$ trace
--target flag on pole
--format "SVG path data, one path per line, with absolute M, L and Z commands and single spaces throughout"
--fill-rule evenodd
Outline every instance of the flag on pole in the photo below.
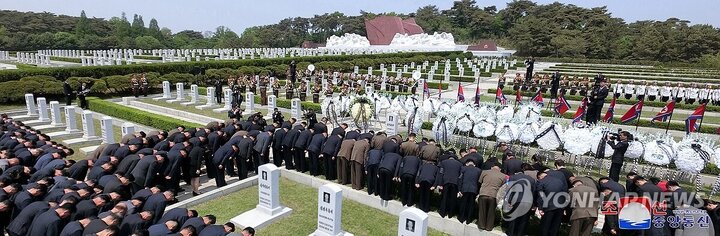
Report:
M 442 83 L 438 83 L 438 91 L 439 91 L 438 95 L 438 99 L 441 99 L 442 91 Z
M 423 94 L 423 100 L 427 94 L 428 99 L 430 96 L 430 91 L 428 85 L 428 83 L 424 83 Z
M 572 122 L 573 124 L 579 122 L 581 122 L 586 112 L 587 108 L 587 102 L 588 104 L 587 98 L 584 98 L 581 105 L 573 116 L 573 120 Z
M 570 105 L 564 97 L 564 95 L 562 94 L 557 98 L 555 107 L 554 108 L 555 112 L 559 115 L 563 115 L 566 112 L 571 109 L 571 106 Z
M 640 117 L 644 101 L 640 99 L 640 101 L 631 107 L 621 118 L 621 123 L 626 123 L 634 120 Z
M 613 97 L 613 100 L 612 100 L 610 105 L 607 110 L 607 111 L 602 120 L 605 122 L 611 123 L 614 115 L 614 108 L 616 104 L 616 97 Z
M 544 106 L 544 101 L 542 95 L 542 94 L 539 89 L 536 94 L 531 100 L 542 107 Z
M 664 122 L 668 120 L 669 117 L 673 114 L 675 105 L 675 100 L 671 100 L 673 101 L 668 102 L 664 108 L 651 119 L 651 123 L 653 123 L 656 121 L 660 121 Z
M 522 94 L 520 90 L 516 90 L 516 102 L 517 104 L 521 104 L 522 102 Z
M 501 89 L 499 87 L 496 91 L 496 101 L 500 101 L 498 102 L 502 105 L 507 105 L 508 101 L 504 94 L 503 94 Z
M 462 85 L 459 84 L 459 86 L 457 96 L 457 101 L 460 102 L 464 102 L 465 100 L 464 93 Z
M 478 105 L 479 105 L 480 101 L 480 92 L 479 85 L 476 85 L 475 101 L 475 104 Z
M 700 107 L 696 108 L 696 109 L 685 121 L 686 129 L 686 133 L 690 134 L 688 133 L 698 132 L 700 127 L 698 120 L 702 120 L 703 119 L 706 106 L 706 104 L 702 104 Z

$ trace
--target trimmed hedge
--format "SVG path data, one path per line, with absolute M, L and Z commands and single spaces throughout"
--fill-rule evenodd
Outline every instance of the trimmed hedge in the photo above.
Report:
M 82 60 L 80 58 L 76 58 L 58 57 L 52 56 L 51 55 L 50 60 L 59 61 L 69 62 L 76 63 L 82 63 Z
M 676 103 L 675 108 L 678 109 L 690 110 L 694 110 L 700 105 L 695 105 L 680 103 Z M 645 101 L 643 106 L 650 107 L 663 107 L 667 104 L 665 102 L 657 101 Z M 637 100 L 633 100 L 625 99 L 621 97 L 616 100 L 616 104 L 633 105 L 637 103 Z M 572 101 L 582 101 L 583 97 L 578 95 L 566 95 L 565 98 Z M 720 112 L 720 106 L 716 106 L 709 104 L 706 107 L 706 111 Z M 509 95 L 515 97 L 515 91 L 511 89 L 503 89 L 503 93 L 507 96 Z M 531 97 L 536 94 L 533 92 L 523 92 L 523 97 Z M 496 94 L 496 89 L 488 89 L 488 94 Z M 606 100 L 607 104 L 612 101 L 612 95 L 610 94 Z M 550 92 L 545 92 L 547 93 L 543 93 L 543 97 L 550 97 Z
M 89 97 L 87 100 L 91 111 L 126 120 L 151 127 L 163 130 L 170 130 L 180 126 L 185 126 L 186 128 L 201 127 L 204 125 L 184 121 L 166 116 L 155 114 L 141 110 L 121 105 L 94 97 Z
M 321 107 L 320 104 L 315 103 L 306 101 L 301 101 L 301 107 L 304 111 L 305 110 L 311 109 L 317 112 L 321 111 Z M 291 100 L 280 98 L 276 98 L 276 106 L 280 108 L 292 109 L 291 108 Z M 261 98 L 259 95 L 255 95 L 254 100 L 254 101 L 257 105 L 261 103 Z
M 136 59 L 153 60 L 162 60 L 162 57 L 158 56 L 152 56 L 138 55 L 134 55 L 133 58 Z
M 441 57 L 446 58 L 469 57 L 471 55 L 457 51 L 451 52 L 433 52 L 411 53 L 375 54 L 351 55 L 337 55 L 329 56 L 281 58 L 248 60 L 235 60 L 188 62 L 160 63 L 104 66 L 80 67 L 66 67 L 46 68 L 35 70 L 6 70 L 0 71 L 0 82 L 16 80 L 25 77 L 37 75 L 45 75 L 63 79 L 71 77 L 87 77 L 100 78 L 105 76 L 152 72 L 156 72 L 161 74 L 165 74 L 173 72 L 184 73 L 188 73 L 201 68 L 209 69 L 230 68 L 239 68 L 243 66 L 269 66 L 281 64 L 288 64 L 292 61 L 298 62 L 298 68 L 301 68 L 302 63 L 316 63 L 328 61 L 347 61 L 361 67 L 365 67 L 383 63 L 387 64 L 402 61 L 407 61 L 411 59 L 424 61 L 428 57 Z

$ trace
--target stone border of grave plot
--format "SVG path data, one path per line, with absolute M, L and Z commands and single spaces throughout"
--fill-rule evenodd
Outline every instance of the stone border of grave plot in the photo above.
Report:
M 187 208 L 195 206 L 227 195 L 236 192 L 240 190 L 254 186 L 258 184 L 258 176 L 253 176 L 247 178 L 210 191 L 204 193 L 198 196 L 195 196 L 190 198 L 171 205 L 166 208 L 166 212 L 172 209 L 177 208 Z

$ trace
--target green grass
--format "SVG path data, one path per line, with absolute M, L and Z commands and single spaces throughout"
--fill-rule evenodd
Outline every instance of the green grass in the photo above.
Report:
M 5 112 L 13 110 L 24 109 L 27 107 L 23 104 L 0 104 L 0 112 Z
M 268 227 L 258 230 L 258 235 L 308 235 L 316 230 L 317 222 L 317 189 L 283 178 L 280 178 L 280 197 L 282 204 L 294 210 L 288 217 L 275 222 Z M 397 235 L 398 217 L 345 198 L 343 204 L 342 226 L 345 231 L 358 235 Z M 223 197 L 212 200 L 194 207 L 201 214 L 215 214 L 218 223 L 223 223 L 235 216 L 254 208 L 257 203 L 258 195 L 257 185 Z M 433 229 L 428 228 L 429 235 L 448 235 Z
M 201 96 L 198 100 L 196 105 L 187 106 L 183 106 L 177 102 L 173 103 L 169 103 L 163 100 L 159 100 L 157 101 L 150 98 L 142 98 L 137 100 L 144 103 L 145 103 L 164 107 L 193 113 L 210 117 L 222 120 L 228 119 L 226 112 L 220 113 L 213 112 L 213 109 L 208 109 L 202 110 L 195 108 L 195 106 L 202 105 L 206 104 L 206 99 Z M 219 108 L 223 106 L 220 105 L 213 108 Z M 189 98 L 186 100 L 189 101 Z

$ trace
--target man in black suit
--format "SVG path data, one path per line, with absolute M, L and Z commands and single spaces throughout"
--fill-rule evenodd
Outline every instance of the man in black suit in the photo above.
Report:
M 154 186 L 155 178 L 160 170 L 162 164 L 165 160 L 166 152 L 159 152 L 154 155 L 148 156 L 144 156 L 136 165 L 130 173 L 135 179 L 133 186 L 134 186 L 134 191 L 138 191 L 140 189 Z
M 227 185 L 225 180 L 225 176 L 224 165 L 230 160 L 234 157 L 238 150 L 237 146 L 233 144 L 227 143 L 221 147 L 215 152 L 212 158 L 213 167 L 215 170 L 215 175 L 216 185 L 218 188 Z
M 101 208 L 111 201 L 110 196 L 106 195 L 98 195 L 94 197 L 95 198 L 80 201 L 77 205 L 77 209 L 72 216 L 71 220 L 78 220 L 93 216 L 97 216 Z
M 285 163 L 285 165 L 288 170 L 292 170 L 298 168 L 299 163 L 293 161 L 298 161 L 294 159 L 295 154 L 295 150 L 294 145 L 299 135 L 305 128 L 301 125 L 296 125 L 287 132 L 282 142 L 283 155 Z M 287 128 L 292 124 L 283 124 L 283 128 Z M 291 122 L 292 120 L 295 118 L 291 118 Z
M 625 131 L 621 131 L 619 134 L 618 140 L 616 140 L 609 135 L 606 138 L 608 146 L 609 145 L 615 150 L 611 158 L 611 165 L 609 173 L 609 178 L 615 181 L 619 181 L 619 176 L 624 160 L 624 156 L 629 146 L 628 140 L 631 136 L 629 132 Z
M 153 224 L 158 223 L 164 212 L 166 207 L 174 198 L 174 194 L 169 191 L 165 191 L 165 192 L 154 194 L 149 197 L 143 206 L 142 211 L 149 211 L 153 213 Z
M 34 220 L 35 224 L 32 224 L 28 230 L 28 236 L 36 236 L 55 235 L 59 235 L 65 225 L 64 220 L 72 214 L 73 208 L 72 204 L 65 204 L 56 208 L 48 210 L 48 211 L 37 216 Z M 41 222 L 43 223 L 36 223 Z
M 463 164 L 457 160 L 457 156 L 453 154 L 438 164 L 438 172 L 435 185 L 441 192 L 441 199 L 439 212 L 440 216 L 451 218 L 456 214 L 456 205 L 458 202 L 457 198 L 459 178 L 460 172 Z
M 282 165 L 284 157 L 283 142 L 284 139 L 286 135 L 289 130 L 290 126 L 286 126 L 281 123 L 277 124 L 282 126 L 282 127 L 275 130 L 272 137 L 272 145 L 271 143 L 272 148 L 273 160 L 272 160 L 275 165 L 279 167 Z
M 142 212 L 134 214 L 129 215 L 123 219 L 121 223 L 119 228 L 120 232 L 119 235 L 130 235 L 134 232 L 138 230 L 144 229 L 150 226 L 153 218 L 153 213 L 150 211 L 142 211 Z
M 605 100 L 608 95 L 609 90 L 605 81 L 606 80 L 600 80 L 599 84 L 596 84 L 591 92 L 589 97 L 588 110 L 586 119 L 589 124 L 593 124 L 597 122 L 600 118 L 600 116 Z
M 294 162 L 296 166 L 296 170 L 300 172 L 304 172 L 309 171 L 309 167 L 306 160 L 305 156 L 307 146 L 311 140 L 314 132 L 312 128 L 307 128 L 299 133 L 293 145 Z
M 57 206 L 54 202 L 38 201 L 32 203 L 26 207 L 19 209 L 14 209 L 17 211 L 16 216 L 11 220 L 7 226 L 7 233 L 11 236 L 21 236 L 26 234 L 28 229 L 31 225 L 35 217 Z
M 165 222 L 171 220 L 178 222 L 178 225 L 182 225 L 190 218 L 196 217 L 198 216 L 198 212 L 194 210 L 188 210 L 187 208 L 183 208 L 177 207 L 179 208 L 174 208 L 164 213 L 159 221 L 160 222 Z
M 320 157 L 325 160 L 325 176 L 327 180 L 333 180 L 337 179 L 337 157 L 342 141 L 343 141 L 344 129 L 341 130 L 333 129 L 332 135 L 327 138 L 322 147 Z
M 540 197 L 536 198 L 536 205 L 542 216 L 540 224 L 540 228 L 543 229 L 540 235 L 554 236 L 558 234 L 564 209 L 568 201 L 567 196 L 563 194 L 568 192 L 566 181 L 557 177 L 551 176 L 544 172 L 539 172 L 537 175 L 538 182 L 537 180 L 536 190 L 540 195 L 544 195 L 546 197 Z
M 67 80 L 63 82 L 63 92 L 65 96 L 66 106 L 70 106 L 74 97 L 74 92 Z
M 512 175 L 523 171 L 522 166 L 523 162 L 521 160 L 517 159 L 516 159 L 514 154 L 510 153 L 505 161 L 503 161 L 502 168 L 502 172 L 507 175 Z

